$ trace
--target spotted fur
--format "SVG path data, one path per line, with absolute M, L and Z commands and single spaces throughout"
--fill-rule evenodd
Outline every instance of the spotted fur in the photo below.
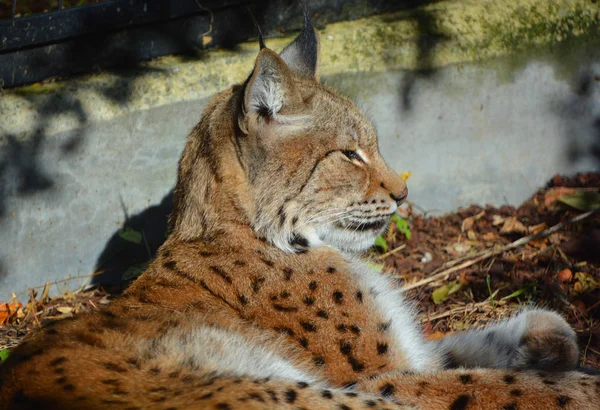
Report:
M 369 247 L 406 196 L 405 182 L 380 158 L 374 128 L 353 103 L 318 81 L 316 33 L 309 24 L 281 56 L 262 48 L 247 82 L 218 94 L 208 106 L 199 124 L 191 133 L 180 162 L 170 236 L 149 268 L 122 296 L 105 309 L 55 323 L 31 334 L 0 368 L 0 410 L 9 409 L 291 409 L 422 409 L 445 410 L 488 409 L 595 409 L 600 401 L 600 377 L 574 372 L 578 352 L 574 333 L 559 315 L 543 310 L 530 310 L 488 328 L 453 335 L 439 342 L 425 342 L 409 305 L 392 279 L 367 267 L 355 254 Z

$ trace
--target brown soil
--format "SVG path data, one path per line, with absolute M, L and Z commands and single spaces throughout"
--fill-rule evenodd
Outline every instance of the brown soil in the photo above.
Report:
M 420 308 L 425 329 L 433 338 L 442 336 L 448 332 L 480 325 L 529 305 L 550 307 L 562 313 L 577 332 L 582 350 L 582 365 L 600 369 L 600 239 L 600 211 L 578 223 L 568 225 L 554 234 L 531 241 L 526 245 L 483 260 L 437 281 L 408 290 Z M 474 255 L 482 251 L 500 248 L 524 236 L 544 229 L 583 213 L 552 199 L 575 192 L 600 193 L 600 173 L 578 175 L 574 178 L 554 177 L 548 185 L 519 207 L 505 206 L 499 208 L 474 206 L 438 217 L 430 217 L 407 210 L 412 235 L 410 240 L 392 228 L 389 250 L 405 246 L 397 252 L 383 258 L 386 271 L 393 272 L 409 286 L 441 270 L 449 261 Z M 433 303 L 432 292 L 452 282 L 459 289 L 438 304 Z

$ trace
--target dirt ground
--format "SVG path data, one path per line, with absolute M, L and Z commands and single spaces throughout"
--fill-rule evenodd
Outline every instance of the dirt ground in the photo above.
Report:
M 594 212 L 600 205 L 600 172 L 568 178 L 557 176 L 519 207 L 505 206 L 499 208 L 474 206 L 441 216 L 429 216 L 418 211 L 416 205 L 406 207 L 374 249 L 366 256 L 376 265 L 397 278 L 408 294 L 418 305 L 423 327 L 429 338 L 440 338 L 448 333 L 478 326 L 507 315 L 526 306 L 546 306 L 561 312 L 577 332 L 582 352 L 581 365 L 600 370 L 600 212 Z M 108 304 L 114 296 L 102 288 L 67 294 L 52 298 L 48 298 L 49 285 L 38 293 L 31 291 L 29 301 L 13 300 L 0 305 L 0 357 L 6 354 L 30 331 L 49 321 L 58 320 Z

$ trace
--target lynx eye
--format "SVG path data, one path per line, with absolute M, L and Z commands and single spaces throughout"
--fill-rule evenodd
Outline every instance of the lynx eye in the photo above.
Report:
M 357 152 L 350 150 L 345 150 L 341 152 L 351 161 L 357 160 L 362 162 L 362 159 Z

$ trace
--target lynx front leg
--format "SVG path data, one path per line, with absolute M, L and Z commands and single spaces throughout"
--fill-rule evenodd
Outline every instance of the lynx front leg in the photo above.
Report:
M 509 320 L 482 329 L 463 332 L 448 336 L 436 343 L 441 352 L 447 359 L 447 367 L 471 367 L 494 368 L 534 369 L 552 371 L 564 371 L 576 369 L 579 354 L 575 333 L 561 316 L 553 312 L 540 309 L 525 310 Z
M 600 377 L 588 375 L 579 372 L 551 373 L 536 371 L 521 371 L 505 369 L 457 369 L 431 373 L 402 373 L 398 372 L 383 374 L 376 378 L 362 381 L 357 387 L 361 391 L 377 393 L 388 399 L 392 398 L 401 403 L 418 409 L 429 410 L 559 410 L 572 410 L 597 409 L 600 401 Z

